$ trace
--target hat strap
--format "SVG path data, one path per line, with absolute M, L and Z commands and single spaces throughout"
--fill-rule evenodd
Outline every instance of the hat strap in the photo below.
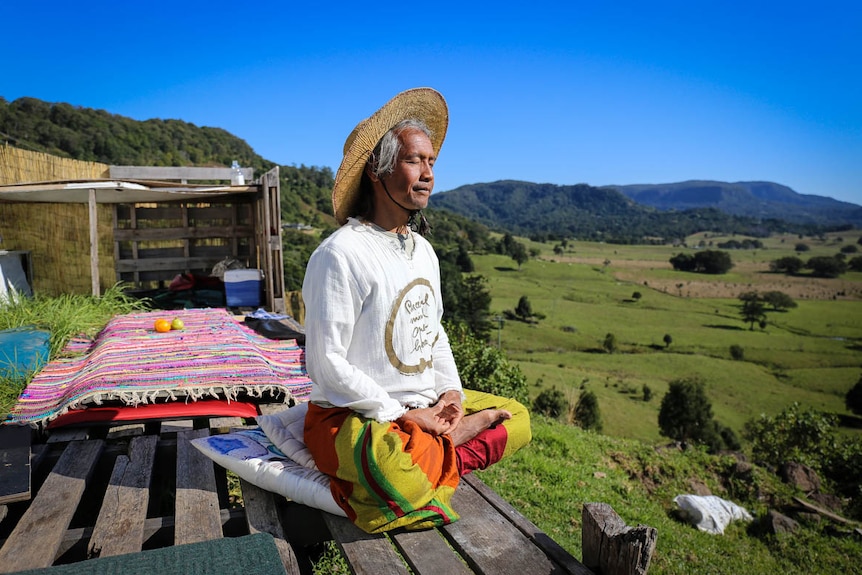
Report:
M 407 208 L 395 200 L 390 193 L 382 177 L 379 181 L 380 181 L 386 194 L 391 201 L 409 214 L 408 216 L 407 225 L 414 231 L 424 236 L 430 231 L 430 225 L 421 210 L 422 209 L 414 210 Z M 417 217 L 419 218 L 417 222 Z

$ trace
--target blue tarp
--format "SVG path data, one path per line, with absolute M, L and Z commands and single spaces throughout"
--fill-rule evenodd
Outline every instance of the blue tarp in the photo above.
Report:
M 0 331 L 0 377 L 11 379 L 25 379 L 28 374 L 40 368 L 48 361 L 50 346 L 49 342 L 50 332 L 29 327 L 24 327 L 8 330 Z

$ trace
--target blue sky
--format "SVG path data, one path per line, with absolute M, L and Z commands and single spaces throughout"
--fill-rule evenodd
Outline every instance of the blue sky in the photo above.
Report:
M 862 204 L 862 1 L 796 1 L 579 2 L 575 1 L 394 3 L 386 1 L 318 4 L 309 2 L 73 2 L 5 0 L 2 6 L 4 59 L 0 93 L 8 102 L 23 96 L 105 110 L 135 119 L 168 118 L 225 129 L 249 143 L 262 157 L 278 163 L 338 167 L 345 138 L 355 124 L 401 90 L 426 85 L 442 91 L 450 107 L 450 129 L 436 168 L 436 191 L 502 179 L 593 185 L 676 182 L 690 179 L 775 181 L 797 191 Z

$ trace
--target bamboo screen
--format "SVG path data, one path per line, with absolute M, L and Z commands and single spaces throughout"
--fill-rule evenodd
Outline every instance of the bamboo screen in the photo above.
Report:
M 52 296 L 68 293 L 90 294 L 92 290 L 90 272 L 89 218 L 87 203 L 0 202 L 0 249 L 30 251 L 33 264 L 33 290 L 39 293 Z M 16 148 L 8 145 L 0 146 L 0 185 L 46 181 L 107 178 L 109 173 L 108 165 L 92 162 L 84 162 Z M 99 280 L 103 290 L 116 282 L 113 248 L 113 208 L 109 205 L 99 203 L 97 207 L 99 255 Z

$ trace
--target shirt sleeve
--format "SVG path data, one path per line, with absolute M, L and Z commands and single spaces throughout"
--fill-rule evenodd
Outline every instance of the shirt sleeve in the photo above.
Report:
M 309 261 L 303 286 L 303 298 L 306 308 L 306 364 L 309 375 L 315 385 L 319 386 L 327 402 L 335 406 L 353 409 L 365 417 L 381 421 L 393 421 L 408 411 L 370 377 L 348 361 L 348 353 L 354 334 L 357 318 L 362 306 L 362 289 L 343 255 L 333 250 L 322 247 L 313 253 Z

